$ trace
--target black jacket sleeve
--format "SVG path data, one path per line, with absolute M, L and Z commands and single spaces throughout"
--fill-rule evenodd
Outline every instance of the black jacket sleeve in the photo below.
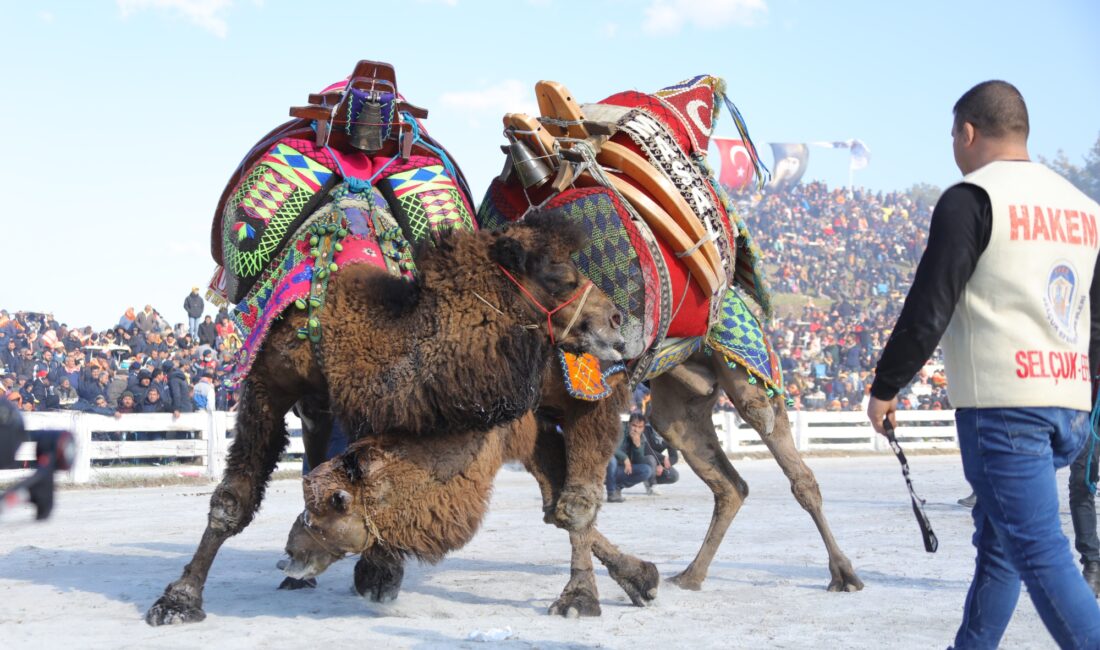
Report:
M 918 265 L 913 282 L 895 326 L 878 362 L 870 394 L 881 400 L 891 400 L 915 375 L 934 351 L 949 323 L 959 298 L 975 269 L 981 254 L 988 245 L 992 226 L 991 204 L 987 193 L 976 185 L 961 184 L 948 189 L 936 204 L 931 220 L 927 247 Z

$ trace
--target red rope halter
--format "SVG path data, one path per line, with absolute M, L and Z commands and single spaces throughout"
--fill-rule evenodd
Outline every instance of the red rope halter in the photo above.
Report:
M 544 306 L 506 269 L 501 265 L 497 264 L 500 269 L 513 284 L 540 310 L 546 315 L 549 334 L 552 345 L 556 345 L 554 332 L 552 322 L 552 315 L 575 301 L 583 295 L 588 287 L 592 283 L 590 280 L 581 285 L 577 291 L 568 299 L 553 309 L 548 309 Z

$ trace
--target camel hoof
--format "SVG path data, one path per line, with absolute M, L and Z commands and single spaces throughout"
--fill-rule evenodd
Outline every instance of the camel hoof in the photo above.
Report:
M 602 612 L 597 598 L 594 594 L 579 590 L 574 590 L 563 594 L 548 610 L 550 615 L 558 615 L 571 619 L 583 616 L 600 616 Z
M 151 626 L 174 625 L 203 621 L 207 616 L 200 606 L 186 604 L 174 601 L 167 594 L 158 599 L 145 615 L 145 622 Z
M 599 489 L 589 490 L 582 488 L 565 488 L 559 498 L 555 512 L 555 523 L 566 530 L 577 531 L 592 526 L 602 501 Z
M 400 563 L 394 564 L 376 564 L 361 558 L 356 565 L 354 573 L 355 590 L 359 595 L 372 601 L 382 603 L 392 601 L 398 597 L 403 579 L 404 569 Z
M 840 578 L 834 578 L 829 585 L 827 590 L 830 592 L 854 592 L 861 591 L 864 587 L 863 583 L 854 573 Z
M 684 590 L 699 591 L 701 590 L 702 580 L 689 577 L 683 572 L 667 580 L 669 582 Z
M 621 570 L 609 568 L 609 574 L 626 593 L 631 600 L 632 604 L 639 607 L 645 607 L 656 598 L 660 581 L 660 575 L 655 565 L 651 562 L 638 560 L 633 571 Z
M 309 588 L 310 589 L 316 588 L 317 582 L 315 578 L 301 579 L 289 577 L 286 577 L 278 587 L 279 590 L 296 590 Z

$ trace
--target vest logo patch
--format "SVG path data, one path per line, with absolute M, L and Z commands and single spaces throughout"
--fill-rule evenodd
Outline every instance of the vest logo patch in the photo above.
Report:
M 1060 338 L 1071 344 L 1076 344 L 1078 339 L 1077 324 L 1085 303 L 1085 296 L 1079 285 L 1079 276 L 1072 264 L 1066 261 L 1059 261 L 1054 264 L 1048 275 L 1046 290 L 1043 301 L 1048 319 Z

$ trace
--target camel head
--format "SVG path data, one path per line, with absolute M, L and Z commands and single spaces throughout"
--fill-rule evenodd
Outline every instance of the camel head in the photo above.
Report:
M 622 360 L 626 342 L 621 332 L 622 315 L 610 298 L 588 280 L 577 267 L 572 258 L 585 242 L 585 233 L 558 210 L 547 210 L 529 215 L 523 221 L 494 232 L 490 256 L 512 282 L 521 287 L 519 300 L 531 307 L 543 324 L 550 322 L 550 337 L 554 344 L 569 352 L 593 354 L 599 358 L 610 361 Z
M 279 562 L 279 566 L 288 576 L 301 579 L 311 578 L 323 572 L 333 563 L 348 555 L 360 553 L 379 541 L 377 531 L 367 512 L 368 508 L 376 507 L 390 486 L 386 482 L 368 479 L 372 468 L 376 470 L 386 461 L 379 459 L 369 464 L 365 471 L 360 463 L 368 456 L 368 450 L 363 444 L 355 444 L 343 453 L 320 465 L 303 478 L 305 508 L 291 528 L 285 550 L 290 559 Z

